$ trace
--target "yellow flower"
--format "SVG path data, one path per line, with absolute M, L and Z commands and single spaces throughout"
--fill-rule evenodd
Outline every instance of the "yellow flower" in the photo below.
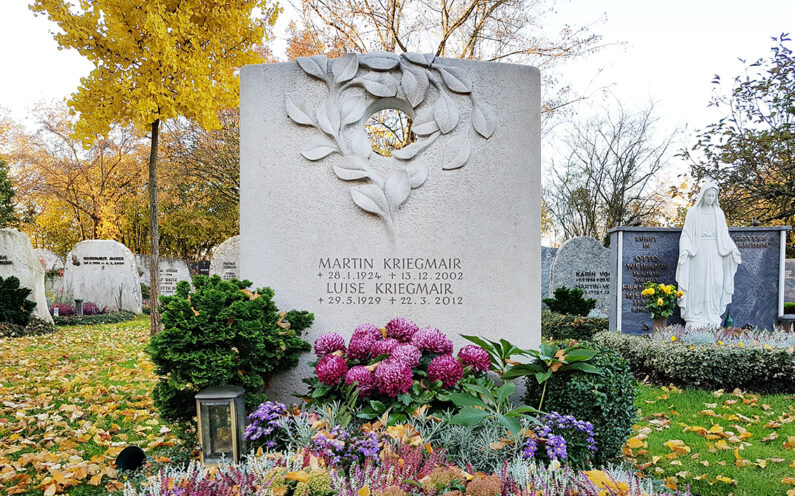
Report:
M 676 298 L 681 298 L 683 295 L 684 294 L 683 291 L 679 290 L 676 295 L 678 297 Z
M 694 350 L 694 346 L 691 345 L 690 348 L 690 350 Z
M 673 290 L 673 286 L 672 285 L 668 285 L 668 286 L 663 285 L 661 286 L 664 292 L 669 295 L 671 294 Z
M 723 345 L 723 343 L 720 339 L 717 343 L 719 344 L 717 345 Z
M 675 342 L 676 340 L 676 336 L 671 336 L 671 342 Z
M 744 347 L 744 342 L 740 342 L 739 345 L 740 347 Z
M 658 306 L 663 306 L 664 304 L 664 303 L 662 298 L 658 298 L 657 303 Z
M 655 294 L 655 290 L 652 288 L 646 288 L 648 289 L 644 289 L 641 293 L 641 295 L 646 296 L 654 295 Z

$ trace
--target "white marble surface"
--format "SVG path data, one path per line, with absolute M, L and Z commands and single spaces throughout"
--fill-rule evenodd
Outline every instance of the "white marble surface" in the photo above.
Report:
M 210 276 L 219 275 L 223 280 L 236 279 L 241 279 L 240 262 L 241 253 L 240 240 L 240 236 L 236 235 L 228 239 L 213 249 L 210 266 Z
M 107 307 L 109 311 L 126 310 L 141 314 L 142 306 L 142 299 L 138 271 L 134 256 L 128 248 L 119 242 L 110 240 L 87 240 L 78 243 L 66 257 L 64 289 L 72 298 L 94 303 L 99 307 Z
M 49 313 L 45 292 L 44 276 L 45 271 L 39 258 L 35 253 L 28 235 L 13 229 L 0 229 L 0 277 L 7 278 L 13 275 L 19 279 L 21 287 L 31 289 L 28 299 L 36 303 L 32 316 L 52 324 L 53 320 Z

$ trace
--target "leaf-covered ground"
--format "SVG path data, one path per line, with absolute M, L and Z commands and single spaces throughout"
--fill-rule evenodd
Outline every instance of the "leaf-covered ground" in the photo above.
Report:
M 623 450 L 646 475 L 662 479 L 672 488 L 690 486 L 693 492 L 701 495 L 768 496 L 795 496 L 795 396 L 750 394 L 739 392 L 688 390 L 642 386 L 637 402 L 641 419 L 635 427 L 636 435 L 627 442 Z
M 151 392 L 157 379 L 144 348 L 148 340 L 149 327 L 148 318 L 130 322 L 90 327 L 60 328 L 56 333 L 43 336 L 0 340 L 0 494 L 46 494 L 67 493 L 76 495 L 103 494 L 121 488 L 123 480 L 112 467 L 117 454 L 128 445 L 140 446 L 156 461 L 177 442 L 170 426 L 159 419 L 151 399 Z

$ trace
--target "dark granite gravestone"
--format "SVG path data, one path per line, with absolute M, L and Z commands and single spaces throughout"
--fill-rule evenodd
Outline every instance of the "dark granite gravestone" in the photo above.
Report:
M 603 316 L 607 314 L 610 306 L 610 251 L 594 238 L 588 237 L 576 237 L 563 242 L 557 253 L 551 268 L 549 287 L 549 293 L 553 294 L 555 289 L 562 287 L 582 289 L 584 298 L 591 298 L 596 299 L 595 315 Z
M 541 299 L 549 297 L 549 290 L 550 272 L 552 264 L 554 261 L 558 248 L 556 248 L 541 246 Z
M 197 275 L 202 275 L 209 276 L 210 272 L 210 260 L 201 260 L 199 261 L 190 263 L 190 271 L 192 276 Z
M 610 230 L 610 261 L 611 273 L 615 276 L 611 279 L 609 320 L 611 328 L 630 334 L 640 334 L 650 332 L 652 323 L 641 296 L 644 283 L 648 281 L 676 285 L 675 277 L 679 251 L 680 228 L 667 228 L 618 227 Z M 783 312 L 784 290 L 784 257 L 787 233 L 791 227 L 773 227 L 729 228 L 730 235 L 740 250 L 742 260 L 734 279 L 734 297 L 729 307 L 735 326 L 741 327 L 748 324 L 772 330 L 778 316 Z M 668 320 L 668 324 L 684 324 L 677 308 Z
M 784 297 L 786 302 L 795 302 L 795 259 L 787 259 L 785 265 L 785 295 Z

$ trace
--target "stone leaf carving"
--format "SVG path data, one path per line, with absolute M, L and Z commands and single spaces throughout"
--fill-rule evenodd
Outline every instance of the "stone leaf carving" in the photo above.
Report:
M 309 139 L 300 153 L 309 161 L 318 161 L 337 153 L 331 164 L 334 174 L 342 181 L 370 181 L 350 188 L 351 198 L 358 207 L 381 218 L 394 240 L 397 210 L 409 199 L 412 190 L 421 187 L 429 177 L 430 167 L 420 156 L 441 138 L 444 146 L 442 170 L 452 170 L 464 167 L 471 157 L 471 135 L 489 139 L 495 132 L 499 123 L 499 117 L 491 106 L 477 99 L 473 82 L 465 70 L 437 60 L 434 54 L 403 53 L 399 55 L 388 52 L 378 51 L 365 54 L 348 53 L 329 61 L 325 55 L 297 58 L 298 66 L 309 76 L 325 82 L 328 90 L 326 98 L 313 108 L 302 95 L 287 95 L 285 104 L 288 117 L 297 125 L 314 127 L 321 133 Z M 411 129 L 420 138 L 414 143 L 392 152 L 390 170 L 384 172 L 375 170 L 370 163 L 372 152 L 369 137 L 364 130 L 349 128 L 361 122 L 369 104 L 385 98 L 399 98 L 416 110 Z M 461 97 L 470 99 L 472 107 L 469 119 L 474 132 L 458 131 L 462 113 L 458 102 Z M 429 101 L 428 95 L 435 95 L 435 99 Z

